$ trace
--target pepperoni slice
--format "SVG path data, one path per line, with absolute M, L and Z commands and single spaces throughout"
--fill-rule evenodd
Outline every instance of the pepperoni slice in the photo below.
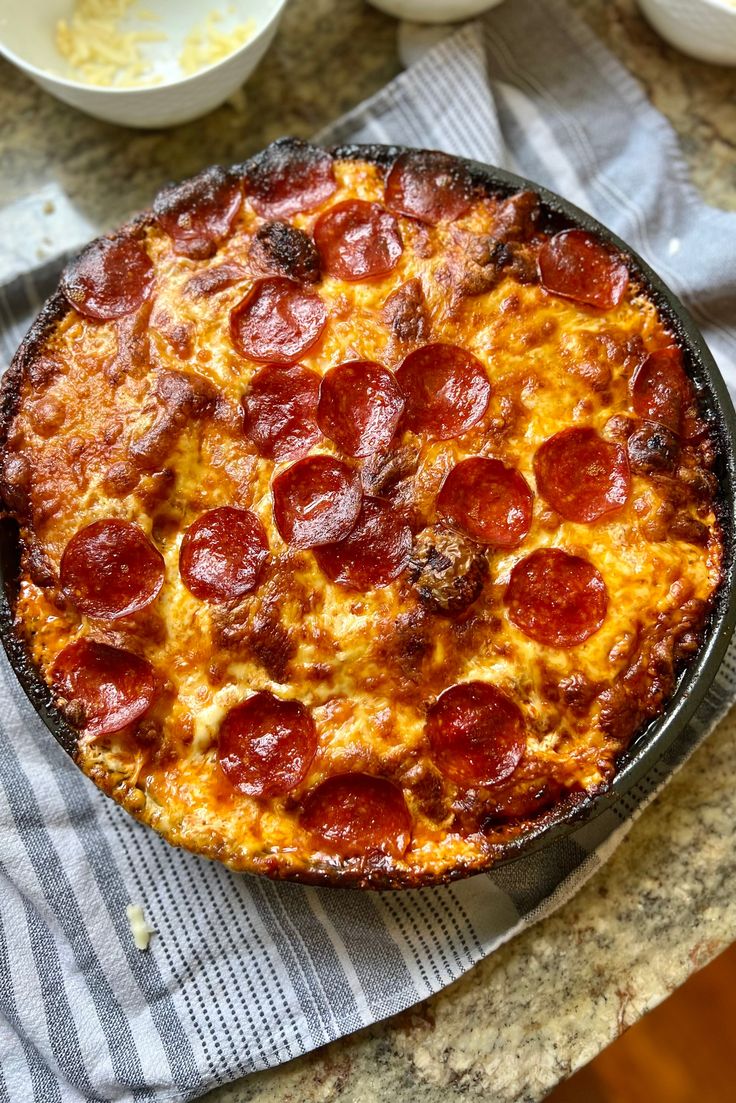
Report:
M 622 301 L 629 282 L 628 268 L 622 256 L 607 246 L 590 232 L 579 229 L 561 231 L 545 242 L 540 251 L 538 261 L 539 272 L 542 285 L 547 291 L 568 299 L 604 310 L 613 308 Z
M 246 192 L 255 211 L 264 218 L 283 218 L 301 211 L 313 210 L 327 200 L 337 188 L 332 156 L 324 150 L 298 139 L 282 139 L 271 144 L 248 163 L 246 170 Z
M 113 620 L 136 613 L 151 604 L 160 592 L 164 580 L 165 568 L 163 557 L 135 523 L 119 519 L 108 519 L 95 522 L 78 531 L 69 542 L 62 556 L 60 566 L 60 581 L 63 592 L 81 613 L 98 619 Z
M 230 313 L 231 338 L 236 349 L 250 360 L 278 363 L 292 363 L 311 348 L 319 339 L 327 319 L 327 311 L 324 303 L 318 295 L 295 282 L 283 277 L 271 277 L 256 282 L 243 300 Z
M 408 565 L 412 546 L 412 531 L 400 515 L 386 502 L 379 499 L 365 498 L 355 526 L 344 540 L 317 549 L 315 554 L 320 567 L 329 579 L 347 588 L 363 592 L 385 586 L 397 578 Z
M 140 718 L 152 704 L 158 692 L 158 683 L 152 666 L 148 661 L 126 650 L 85 638 L 81 638 L 65 647 L 53 663 L 51 675 L 55 689 L 71 705 L 80 706 L 84 716 L 83 723 L 76 725 L 89 736 L 97 736 L 118 731 Z
M 304 548 L 333 543 L 347 537 L 360 514 L 362 493 L 359 475 L 340 460 L 328 455 L 313 455 L 302 459 L 285 470 L 274 479 L 272 489 L 274 520 L 281 536 L 291 547 Z
M 630 473 L 626 450 L 623 445 L 606 441 L 592 428 L 569 428 L 556 434 L 541 445 L 534 458 L 534 470 L 539 492 L 554 509 L 566 520 L 582 523 L 590 523 L 624 506 L 630 494 Z
M 410 430 L 442 440 L 458 436 L 476 424 L 486 412 L 490 398 L 491 388 L 483 365 L 473 354 L 455 345 L 437 343 L 424 346 L 408 355 L 397 370 L 397 379 L 406 400 L 405 423 Z
M 472 457 L 457 464 L 448 474 L 440 490 L 437 500 L 437 511 L 454 527 L 480 543 L 506 548 L 516 547 L 525 539 L 531 526 L 533 505 L 533 495 L 526 481 L 518 471 L 493 458 Z
M 279 699 L 266 690 L 253 695 L 227 713 L 219 730 L 218 755 L 221 768 L 233 786 L 240 792 L 251 797 L 271 797 L 283 795 L 297 786 L 305 777 L 317 749 L 317 733 L 310 713 L 300 701 Z
M 153 205 L 153 213 L 159 225 L 171 239 L 176 253 L 195 259 L 201 259 L 213 256 L 219 244 L 230 232 L 242 205 L 242 183 L 237 177 L 217 165 L 207 169 L 191 179 L 165 188 L 157 196 Z
M 299 365 L 286 367 L 266 366 L 256 374 L 242 400 L 243 424 L 246 437 L 252 441 L 262 456 L 280 462 L 301 457 L 321 438 L 317 420 L 317 412 L 320 384 L 320 378 L 316 373 Z
M 220 507 L 204 513 L 186 530 L 180 547 L 179 566 L 180 574 L 185 586 L 196 598 L 213 603 L 222 603 L 244 597 L 256 587 L 262 567 L 268 554 L 268 544 L 266 534 L 260 521 L 252 512 L 231 507 Z
M 692 397 L 691 384 L 683 368 L 680 350 L 673 346 L 652 352 L 634 374 L 631 385 L 632 403 L 635 411 L 640 417 L 657 421 L 676 432 L 681 432 L 684 411 Z
M 393 373 L 379 364 L 368 361 L 351 361 L 329 369 L 322 381 L 317 415 L 319 425 L 325 435 L 337 443 L 346 454 L 356 457 L 363 457 L 387 448 L 393 438 L 404 409 L 404 401 Z
M 458 784 L 471 787 L 497 785 L 511 776 L 522 758 L 527 743 L 522 712 L 510 698 L 493 684 L 476 681 L 455 685 L 444 691 L 429 710 L 426 730 L 434 760 L 441 771 Z
M 301 817 L 301 826 L 319 843 L 332 853 L 345 857 L 361 856 L 369 852 L 377 850 L 399 859 L 406 851 L 411 840 L 412 820 L 401 789 L 389 780 L 362 773 L 345 773 L 328 778 L 307 795 Z
M 399 156 L 393 165 L 387 179 L 385 191 L 385 200 L 388 207 L 395 212 L 435 225 L 442 220 L 453 221 L 468 211 L 473 201 L 473 185 L 469 172 L 461 162 L 448 154 L 437 151 L 409 151 Z
M 607 590 L 601 574 L 588 560 L 555 548 L 536 550 L 513 567 L 504 599 L 510 619 L 526 635 L 539 643 L 560 648 L 570 648 L 582 643 L 599 630 L 605 619 L 608 603 Z
M 134 313 L 150 295 L 154 281 L 154 268 L 151 260 L 141 243 L 131 237 L 122 236 L 114 238 L 101 238 L 88 245 L 79 256 L 68 265 L 61 278 L 60 289 L 71 305 L 81 314 L 96 321 L 110 320 Z
M 324 270 L 332 276 L 348 281 L 354 281 L 387 275 L 395 267 L 403 251 L 403 245 L 396 220 L 393 215 L 378 204 L 360 200 L 348 200 L 333 207 L 320 216 L 314 228 L 314 239 L 320 254 Z

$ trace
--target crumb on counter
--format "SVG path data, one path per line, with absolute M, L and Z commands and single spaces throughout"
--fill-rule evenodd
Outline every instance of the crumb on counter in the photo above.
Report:
M 138 950 L 143 951 L 147 950 L 149 946 L 151 935 L 157 933 L 154 928 L 149 926 L 144 916 L 142 905 L 138 904 L 129 904 L 126 909 L 126 913 L 135 945 Z
M 248 105 L 246 95 L 244 89 L 240 86 L 225 102 L 238 114 L 244 114 L 247 110 Z

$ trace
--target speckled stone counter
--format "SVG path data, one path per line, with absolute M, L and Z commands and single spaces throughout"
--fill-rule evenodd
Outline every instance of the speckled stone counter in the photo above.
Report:
M 208 1096 L 209 1103 L 415 1103 L 442 1103 L 455 1098 L 502 1103 L 538 1103 L 555 1084 L 588 1059 L 736 938 L 736 709 L 645 813 L 606 867 L 563 909 L 501 949 L 449 989 L 411 1011 L 276 1070 L 254 1076 Z M 0 63 L 0 280 L 113 225 L 146 202 L 165 180 L 188 175 L 210 162 L 235 162 L 281 133 L 308 135 L 380 87 L 399 70 L 395 23 L 357 0 L 292 0 L 275 45 L 241 96 L 207 118 L 167 132 L 130 132 L 85 118 L 51 99 L 5 63 Z M 696 182 L 710 203 L 736 209 L 736 70 L 715 69 L 686 60 L 663 45 L 638 16 L 633 0 L 571 0 L 572 4 L 642 82 L 654 103 L 676 126 Z

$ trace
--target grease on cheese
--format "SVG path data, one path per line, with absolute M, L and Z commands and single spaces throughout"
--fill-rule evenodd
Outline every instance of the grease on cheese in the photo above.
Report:
M 166 562 L 166 580 L 156 605 L 138 616 L 133 638 L 173 687 L 171 696 L 150 710 L 159 750 L 140 744 L 134 755 L 125 736 L 83 742 L 80 763 L 96 782 L 174 842 L 226 861 L 236 868 L 265 869 L 274 857 L 301 870 L 317 862 L 300 830 L 294 802 L 326 776 L 344 770 L 367 770 L 407 779 L 416 764 L 430 766 L 424 732 L 425 705 L 451 683 L 479 679 L 495 682 L 518 702 L 527 720 L 530 776 L 559 778 L 563 786 L 592 789 L 610 780 L 621 745 L 602 729 L 598 704 L 581 718 L 549 689 L 576 675 L 601 686 L 615 685 L 636 653 L 638 634 L 658 617 L 668 627 L 691 598 L 707 603 L 719 581 L 720 547 L 713 512 L 701 519 L 712 529 L 709 547 L 647 536 L 645 520 L 663 504 L 663 487 L 637 474 L 625 509 L 590 526 L 552 518 L 542 498 L 535 496 L 533 528 L 520 549 L 490 553 L 491 578 L 463 635 L 449 618 L 434 617 L 424 639 L 410 636 L 418 599 L 404 580 L 365 594 L 350 593 L 323 577 L 311 552 L 289 552 L 273 524 L 269 483 L 281 467 L 256 456 L 251 444 L 213 420 L 188 424 L 166 463 L 174 476 L 162 503 L 148 474 L 134 493 L 112 498 L 103 487 L 109 465 L 126 458 L 129 441 L 149 426 L 150 378 L 131 373 L 112 389 L 98 366 L 116 353 L 116 323 L 87 324 L 71 311 L 51 338 L 52 352 L 75 368 L 50 381 L 47 392 L 68 414 L 57 437 L 36 440 L 38 493 L 49 496 L 48 516 L 35 529 L 54 567 L 77 528 L 109 515 L 134 520 L 152 535 Z M 485 365 L 493 390 L 485 421 L 459 439 L 436 442 L 411 439 L 419 451 L 416 491 L 429 517 L 443 476 L 456 461 L 482 450 L 518 467 L 534 489 L 533 454 L 546 439 L 572 424 L 602 429 L 612 413 L 630 412 L 626 372 L 616 364 L 603 394 L 571 368 L 584 359 L 591 336 L 638 337 L 649 350 L 670 343 L 654 305 L 634 288 L 618 307 L 605 313 L 588 310 L 505 276 L 492 290 L 449 307 L 447 291 L 436 277 L 452 237 L 447 227 L 424 228 L 400 218 L 405 250 L 395 270 L 384 278 L 350 285 L 326 276 L 318 286 L 329 312 L 323 340 L 300 361 L 320 375 L 347 358 L 377 360 L 395 369 L 407 350 L 396 343 L 381 316 L 382 303 L 407 279 L 421 279 L 435 339 L 468 347 Z M 235 353 L 229 334 L 229 313 L 254 282 L 249 275 L 220 293 L 196 299 L 184 290 L 193 273 L 230 261 L 242 262 L 260 220 L 246 201 L 230 237 L 211 260 L 193 261 L 174 253 L 168 238 L 153 226 L 147 232 L 147 247 L 157 269 L 157 294 L 148 326 L 157 361 L 171 369 L 195 371 L 211 380 L 234 411 L 259 365 Z M 259 689 L 299 699 L 312 710 L 321 744 L 306 779 L 295 793 L 263 803 L 233 792 L 216 761 L 217 731 L 227 710 Z M 537 548 L 552 544 L 588 557 L 602 573 L 611 599 L 605 625 L 581 646 L 566 650 L 539 647 L 508 621 L 502 595 L 513 564 Z M 177 569 L 184 529 L 206 509 L 233 503 L 252 509 L 261 519 L 282 572 L 229 613 L 197 600 L 185 589 Z M 399 869 L 440 873 L 458 863 L 479 862 L 488 851 L 484 836 L 450 829 L 457 787 L 445 779 L 446 811 L 430 813 L 408 779 L 404 790 L 414 818 L 414 840 Z M 46 592 L 26 579 L 17 611 L 37 663 L 46 670 L 66 641 L 95 627 L 69 609 L 59 610 Z M 383 177 L 375 166 L 337 162 L 338 190 L 326 206 L 354 196 L 380 201 Z M 290 654 L 285 675 L 267 664 L 258 650 L 256 620 L 273 615 L 289 638 Z M 185 362 L 177 361 L 165 339 L 166 317 L 189 329 L 194 353 Z M 464 230 L 487 230 L 489 210 L 480 202 L 459 222 Z M 84 474 L 70 474 L 67 441 L 84 439 Z M 293 217 L 294 224 L 310 233 L 320 210 Z M 335 452 L 332 442 L 321 440 L 314 451 Z

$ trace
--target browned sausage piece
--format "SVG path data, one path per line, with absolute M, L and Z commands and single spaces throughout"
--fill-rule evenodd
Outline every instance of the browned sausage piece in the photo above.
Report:
M 425 529 L 415 537 L 409 568 L 409 576 L 423 604 L 439 613 L 456 614 L 465 610 L 479 597 L 489 573 L 487 559 L 482 549 L 462 535 L 443 525 L 435 525 Z

